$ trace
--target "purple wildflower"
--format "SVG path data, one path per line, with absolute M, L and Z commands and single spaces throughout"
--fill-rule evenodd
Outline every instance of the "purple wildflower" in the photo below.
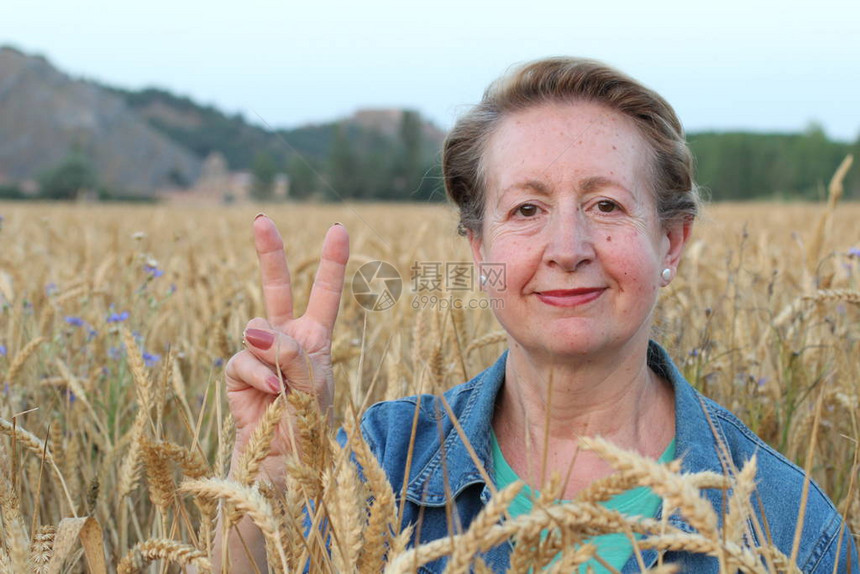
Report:
M 0 356 L 6 356 L 7 354 L 7 349 L 4 345 L 0 344 Z
M 120 313 L 113 312 L 108 316 L 107 321 L 109 323 L 117 323 L 122 322 L 128 319 L 130 315 L 128 311 L 124 311 Z
M 165 272 L 154 265 L 147 263 L 144 267 L 145 272 L 151 275 L 151 277 L 156 278 L 162 276 Z
M 122 347 L 110 347 L 107 352 L 108 356 L 113 360 L 120 360 L 123 356 L 124 353 Z
M 767 384 L 769 380 L 767 377 L 761 377 L 757 379 L 756 383 L 759 388 L 760 388 Z
M 214 358 L 213 365 L 214 367 L 219 368 L 223 366 L 224 362 L 223 358 L 219 357 L 215 359 Z
M 82 327 L 85 323 L 81 318 L 72 316 L 66 316 L 64 319 L 67 324 L 77 327 Z
M 157 354 L 153 354 L 146 352 L 142 354 L 144 362 L 147 367 L 151 367 L 160 362 L 161 356 Z
M 860 247 L 853 247 L 848 250 L 848 253 L 847 253 L 849 257 L 855 257 L 860 258 Z

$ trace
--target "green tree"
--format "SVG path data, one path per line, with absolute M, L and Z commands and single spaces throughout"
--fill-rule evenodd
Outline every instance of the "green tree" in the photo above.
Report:
M 347 127 L 342 124 L 337 127 L 329 158 L 329 165 L 330 183 L 334 191 L 327 189 L 327 193 L 342 198 L 354 198 L 361 195 L 357 176 L 359 165 L 359 160 L 347 134 Z
M 264 201 L 268 201 L 273 199 L 275 179 L 278 173 L 278 165 L 269 153 L 262 151 L 255 156 L 252 170 L 253 182 L 251 190 L 251 194 L 254 199 Z
M 309 163 L 310 160 L 296 154 L 291 157 L 287 166 L 287 173 L 289 180 L 289 197 L 300 200 L 311 198 L 320 193 L 320 183 L 316 168 Z
M 417 191 L 420 186 L 424 168 L 422 160 L 422 148 L 423 144 L 422 123 L 419 113 L 411 110 L 405 110 L 401 117 L 398 142 L 399 148 L 395 165 L 392 174 L 393 178 L 392 186 L 396 199 L 410 199 Z
M 95 190 L 98 184 L 98 180 L 94 167 L 87 157 L 79 152 L 72 152 L 58 165 L 46 172 L 39 178 L 40 184 L 40 196 L 50 199 L 67 200 L 78 198 L 80 194 Z

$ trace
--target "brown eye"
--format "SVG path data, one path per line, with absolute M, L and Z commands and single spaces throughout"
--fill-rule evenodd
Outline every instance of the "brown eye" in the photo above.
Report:
M 603 200 L 598 202 L 597 206 L 599 211 L 605 213 L 611 213 L 617 209 L 617 204 L 611 201 L 607 200 Z
M 527 217 L 531 217 L 537 214 L 537 206 L 530 204 L 525 204 L 517 208 L 517 214 Z

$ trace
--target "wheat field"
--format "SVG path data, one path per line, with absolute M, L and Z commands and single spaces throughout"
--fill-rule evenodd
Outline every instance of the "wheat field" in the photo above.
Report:
M 505 344 L 490 310 L 483 308 L 430 308 L 414 297 L 412 281 L 414 263 L 470 261 L 466 241 L 455 234 L 456 218 L 451 207 L 428 205 L 350 204 L 266 206 L 266 212 L 283 231 L 299 313 L 307 299 L 324 231 L 337 220 L 351 233 L 351 259 L 334 342 L 337 417 L 352 437 L 347 450 L 334 443 L 312 401 L 295 392 L 287 399 L 299 413 L 297 434 L 304 447 L 284 492 L 252 478 L 286 400 L 277 400 L 242 461 L 246 473 L 227 481 L 232 429 L 222 389 L 224 364 L 240 347 L 246 320 L 264 315 L 251 233 L 255 206 L 213 208 L 0 204 L 0 466 L 0 522 L 0 572 L 209 572 L 219 506 L 227 527 L 246 514 L 264 532 L 271 571 L 301 571 L 309 559 L 315 572 L 407 572 L 442 555 L 451 555 L 448 572 L 487 571 L 479 553 L 510 538 L 516 542 L 510 571 L 570 571 L 594 556 L 588 537 L 601 532 L 640 532 L 639 548 L 688 549 L 717 556 L 724 571 L 794 572 L 790 559 L 771 548 L 745 548 L 741 543 L 754 487 L 754 462 L 731 476 L 680 475 L 676 465 L 660 466 L 595 439 L 588 444 L 619 469 L 614 478 L 585 490 L 572 504 L 552 504 L 553 483 L 533 514 L 499 522 L 517 487 L 498 493 L 467 532 L 417 548 L 407 548 L 409 532 L 396 530 L 396 499 L 353 424 L 363 404 L 418 392 L 439 392 L 480 372 L 498 356 Z M 654 334 L 697 388 L 732 410 L 769 443 L 807 469 L 840 508 L 855 536 L 860 532 L 860 487 L 857 483 L 860 394 L 860 204 L 831 203 L 710 205 L 696 227 L 677 278 L 661 297 Z M 651 484 L 675 508 L 699 516 L 700 534 L 682 536 L 648 520 L 609 514 L 598 503 L 624 484 Z M 366 312 L 351 295 L 349 280 L 361 264 L 378 259 L 392 263 L 403 277 L 403 294 L 391 310 Z M 733 486 L 732 511 L 718 532 L 716 518 L 697 502 L 698 488 Z M 482 299 L 474 291 L 440 294 L 440 298 Z M 314 508 L 311 532 L 301 529 L 304 509 Z M 366 482 L 360 481 L 350 454 L 364 467 Z

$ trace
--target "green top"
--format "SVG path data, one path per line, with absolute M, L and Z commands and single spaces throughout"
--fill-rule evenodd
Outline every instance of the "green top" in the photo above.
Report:
M 617 495 L 601 504 L 607 508 L 618 511 L 627 515 L 635 515 L 650 517 L 655 515 L 662 502 L 660 497 L 647 487 L 639 487 Z M 597 546 L 597 554 L 619 572 L 633 553 L 632 543 L 624 533 L 598 536 L 588 541 Z M 499 490 L 520 479 L 504 458 L 494 431 L 491 431 L 491 444 L 496 485 Z M 532 509 L 534 500 L 540 495 L 526 484 L 508 507 L 511 517 L 529 513 Z M 666 463 L 675 458 L 675 439 L 673 439 L 657 462 Z M 580 572 L 585 572 L 587 566 L 591 566 L 597 574 L 609 573 L 604 567 L 592 559 L 580 567 Z

